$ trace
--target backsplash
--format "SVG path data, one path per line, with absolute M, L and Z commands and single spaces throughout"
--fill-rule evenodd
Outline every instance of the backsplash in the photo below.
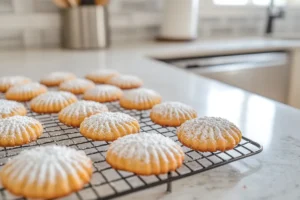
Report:
M 51 0 L 0 0 L 0 49 L 17 48 L 43 48 L 56 47 L 60 46 L 60 30 L 61 24 L 59 10 L 53 4 Z M 262 36 L 265 28 L 266 16 L 266 8 L 250 7 L 215 7 L 210 0 L 201 0 L 200 7 L 199 34 L 199 38 L 241 37 L 246 36 Z M 112 42 L 115 43 L 126 41 L 142 40 L 155 38 L 159 30 L 159 24 L 163 5 L 161 0 L 112 0 L 109 6 L 110 16 L 110 21 L 112 32 Z M 300 26 L 295 19 L 299 19 L 299 12 L 294 11 L 289 13 L 285 19 L 278 22 L 276 30 L 280 32 L 291 31 L 296 31 L 300 32 Z
M 298 7 L 292 7 L 288 8 L 284 18 L 276 20 L 275 25 L 276 34 L 277 33 L 287 33 L 291 34 L 298 35 L 300 34 L 300 23 L 298 22 L 300 18 L 300 8 Z

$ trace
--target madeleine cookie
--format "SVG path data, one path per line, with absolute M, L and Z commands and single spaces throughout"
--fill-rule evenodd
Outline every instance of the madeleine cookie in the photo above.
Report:
M 79 101 L 77 102 L 72 104 L 68 106 L 61 110 L 58 117 L 60 121 L 61 122 L 65 124 L 70 126 L 79 127 L 81 123 L 85 118 L 95 114 L 104 112 L 108 112 L 108 108 L 103 104 L 91 101 Z
M 209 152 L 222 151 L 233 149 L 240 142 L 242 138 L 242 133 L 234 124 L 227 120 L 222 118 L 210 117 L 205 117 L 194 119 L 187 121 L 180 126 L 177 130 L 177 135 L 180 142 L 184 145 L 194 150 L 205 152 Z
M 55 91 L 51 91 L 46 93 L 45 93 L 38 96 L 33 99 L 30 103 L 31 110 L 38 113 L 57 113 L 61 111 L 64 108 L 73 103 L 77 101 L 77 100 L 76 96 L 71 93 L 67 92 Z
M 140 89 L 136 89 L 125 92 L 123 96 L 121 97 L 120 102 L 120 106 L 126 109 L 146 110 L 150 109 L 155 105 L 160 103 L 161 101 L 161 95 L 156 92 L 152 90 L 143 88 L 138 88 Z
M 85 119 L 81 124 L 80 127 L 80 133 L 84 136 L 90 139 L 95 140 L 111 141 L 116 140 L 116 139 L 125 135 L 137 133 L 140 131 L 140 127 L 138 121 L 134 118 L 126 114 L 117 112 L 104 112 L 106 113 L 97 114 Z
M 0 120 L 0 146 L 3 147 L 7 147 L 18 146 L 26 144 L 36 140 L 40 137 L 43 131 L 43 127 L 40 122 L 36 120 L 33 118 L 25 116 L 14 116 L 3 119 Z
M 121 76 L 116 76 L 112 78 L 107 81 L 106 80 L 106 84 L 108 84 L 116 86 L 122 89 L 131 89 L 141 87 L 143 85 L 143 81 L 139 78 L 135 76 L 129 75 L 119 75 Z
M 96 87 L 86 91 L 83 96 L 83 99 L 88 100 L 90 100 L 98 102 L 109 102 L 119 100 L 120 98 L 123 94 L 122 90 L 117 87 L 110 85 L 98 85 Z
M 163 126 L 178 126 L 180 125 L 186 121 L 197 117 L 197 112 L 191 107 L 182 103 L 178 102 L 165 102 L 154 106 L 151 111 L 150 116 L 151 120 L 155 123 L 159 124 Z
M 26 198 L 43 199 L 52 199 L 68 195 L 81 189 L 84 185 L 90 181 L 92 174 L 92 163 L 91 159 L 87 157 L 83 151 L 78 151 L 70 147 L 50 145 L 52 146 L 44 146 L 22 151 L 19 155 L 8 161 L 0 171 L 0 177 L 3 187 L 13 194 L 18 196 L 22 196 Z
M 25 116 L 27 112 L 25 107 L 20 103 L 14 101 L 4 100 L 0 99 L 0 119 L 9 117 L 17 115 L 24 116 Z
M 42 84 L 50 87 L 59 86 L 62 82 L 75 79 L 77 77 L 73 74 L 68 72 L 53 72 L 51 73 L 40 80 L 41 85 Z
M 38 83 L 27 83 L 29 84 L 22 85 L 18 85 L 10 88 L 6 93 L 6 99 L 20 101 L 28 101 L 39 95 L 47 92 L 47 87 Z
M 117 71 L 108 69 L 100 69 L 102 70 L 98 70 L 90 73 L 85 76 L 86 78 L 87 79 L 88 79 L 94 82 L 95 83 L 102 84 L 104 83 L 113 77 L 117 76 L 120 74 Z
M 72 80 L 66 81 L 60 84 L 59 89 L 61 90 L 70 92 L 74 94 L 82 94 L 86 91 L 90 89 L 95 87 L 95 85 L 92 81 L 84 79 L 76 79 Z
M 182 165 L 184 158 L 184 154 L 180 146 L 171 139 L 160 134 L 152 133 L 140 133 L 122 137 L 115 141 L 109 146 L 106 156 L 106 161 L 114 168 L 118 170 L 123 170 L 135 173 L 139 175 L 155 175 L 167 173 L 167 172 L 176 170 L 178 168 Z
M 6 76 L 4 77 L 0 77 L 0 92 L 5 92 L 11 87 L 16 85 L 20 85 L 29 83 L 32 81 L 29 78 L 21 76 Z

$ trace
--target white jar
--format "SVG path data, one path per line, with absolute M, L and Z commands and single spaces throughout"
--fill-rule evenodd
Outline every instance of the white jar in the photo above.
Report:
M 198 27 L 199 11 L 199 0 L 165 0 L 164 4 L 162 24 L 160 30 L 159 38 L 163 39 L 172 40 L 192 40 L 197 38 Z

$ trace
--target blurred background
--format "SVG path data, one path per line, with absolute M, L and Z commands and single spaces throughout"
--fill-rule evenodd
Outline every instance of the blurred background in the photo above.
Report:
M 296 38 L 300 33 L 300 23 L 296 21 L 300 19 L 300 0 L 295 0 L 199 0 L 199 18 L 197 30 L 199 39 L 237 38 L 254 37 L 260 37 L 264 36 L 289 39 L 290 38 Z M 0 0 L 0 49 L 39 48 L 51 48 L 61 46 L 61 32 L 62 22 L 59 8 L 50 0 Z M 109 21 L 109 25 L 111 29 L 110 37 L 113 44 L 131 41 L 152 40 L 158 36 L 162 17 L 164 13 L 164 1 L 160 0 L 111 0 L 108 5 Z M 272 30 L 267 30 L 270 21 L 272 21 Z

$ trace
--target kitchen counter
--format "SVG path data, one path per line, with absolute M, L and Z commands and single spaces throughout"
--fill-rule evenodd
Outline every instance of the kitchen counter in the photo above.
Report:
M 293 51 L 296 49 L 300 49 L 300 40 L 280 40 L 260 38 L 246 38 L 242 39 L 236 39 L 226 40 L 222 39 L 218 40 L 199 40 L 185 43 L 159 42 L 149 41 L 142 44 L 138 43 L 134 43 L 129 45 L 126 43 L 123 45 L 118 47 L 117 49 L 123 49 L 137 51 L 141 54 L 148 55 L 160 59 L 164 59 L 181 58 L 203 56 L 226 55 L 231 54 L 254 53 L 258 52 L 279 51 Z
M 224 53 L 239 52 L 246 48 L 246 51 L 272 49 L 294 51 L 300 46 L 300 42 L 282 41 L 270 41 L 270 45 L 258 40 L 255 46 L 255 42 L 248 41 L 248 47 L 244 44 L 230 47 L 230 44 L 224 43 L 224 47 L 220 42 L 200 44 L 158 44 L 154 43 L 126 46 L 100 51 L 68 51 L 64 50 L 22 51 L 6 51 L 0 52 L 0 67 L 1 75 L 21 74 L 37 80 L 42 76 L 50 72 L 60 70 L 73 72 L 79 76 L 84 76 L 87 72 L 101 68 L 113 68 L 118 70 L 122 73 L 135 74 L 143 79 L 147 88 L 151 88 L 162 94 L 164 101 L 169 100 L 181 101 L 194 107 L 198 112 L 199 116 L 217 116 L 227 118 L 242 129 L 243 135 L 263 145 L 264 149 L 262 153 L 203 173 L 173 182 L 173 193 L 165 194 L 166 185 L 161 186 L 125 196 L 119 199 L 261 199 L 299 199 L 300 173 L 299 167 L 300 161 L 300 131 L 300 110 L 244 91 L 227 85 L 186 72 L 164 63 L 150 59 L 148 56 L 164 56 L 174 57 L 192 52 L 203 55 L 220 51 Z

